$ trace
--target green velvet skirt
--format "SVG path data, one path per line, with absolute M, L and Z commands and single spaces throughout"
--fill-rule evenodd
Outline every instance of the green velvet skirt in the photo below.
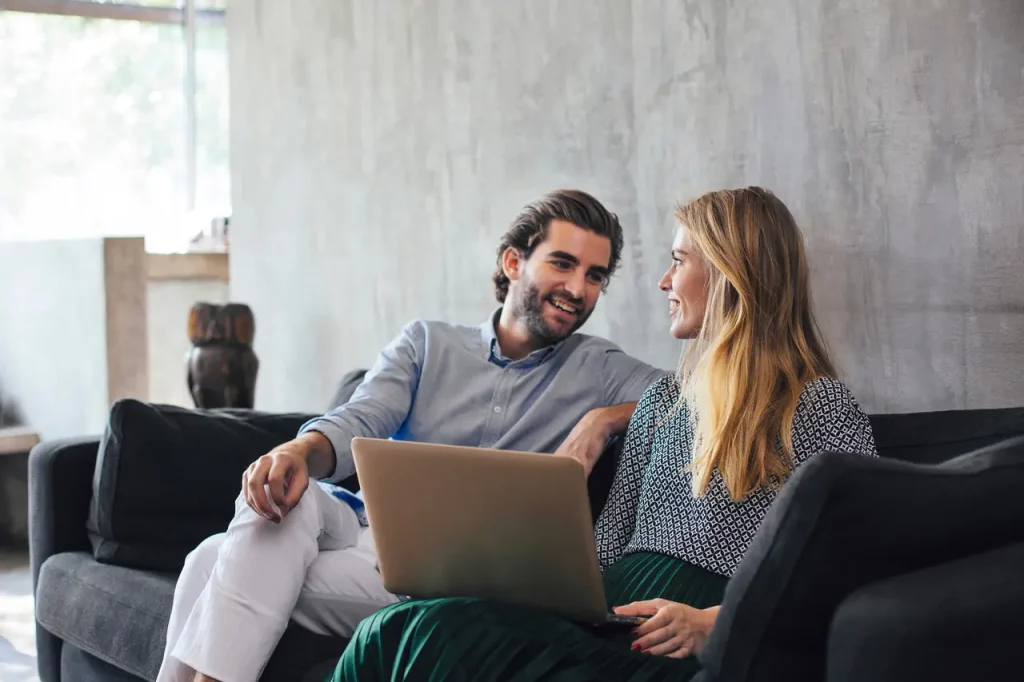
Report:
M 626 629 L 610 630 L 581 626 L 543 609 L 465 598 L 404 601 L 386 608 L 361 622 L 330 680 L 356 682 L 460 680 L 554 680 L 572 682 L 595 680 L 687 680 L 700 669 L 695 658 L 675 659 L 634 652 L 630 648 L 633 638 Z M 721 603 L 727 579 L 677 559 L 660 554 L 640 553 L 628 555 L 607 570 L 603 579 L 609 606 L 660 597 L 704 609 Z

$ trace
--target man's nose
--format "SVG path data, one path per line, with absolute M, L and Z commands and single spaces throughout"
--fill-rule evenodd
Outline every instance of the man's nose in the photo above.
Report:
M 576 269 L 569 277 L 565 283 L 565 287 L 568 293 L 575 298 L 580 299 L 584 298 L 586 290 L 586 273 L 582 272 L 581 269 Z

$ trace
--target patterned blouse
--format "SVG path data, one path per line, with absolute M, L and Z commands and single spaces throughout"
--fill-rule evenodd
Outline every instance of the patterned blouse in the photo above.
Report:
M 631 420 L 608 500 L 594 528 L 602 571 L 629 552 L 653 552 L 669 555 L 727 577 L 732 575 L 749 546 L 778 491 L 761 488 L 739 503 L 733 502 L 718 471 L 714 472 L 705 496 L 698 498 L 692 494 L 692 473 L 685 470 L 692 460 L 694 435 L 687 408 L 682 406 L 666 419 L 679 399 L 680 391 L 675 378 L 669 375 L 650 386 L 642 397 Z M 819 452 L 840 451 L 877 456 L 870 423 L 850 392 L 840 381 L 826 377 L 806 384 L 793 421 L 792 440 L 796 467 Z

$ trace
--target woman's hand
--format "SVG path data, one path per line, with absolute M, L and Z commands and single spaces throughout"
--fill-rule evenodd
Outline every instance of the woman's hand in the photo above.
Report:
M 663 655 L 675 658 L 682 658 L 698 653 L 710 633 L 719 609 L 717 606 L 701 610 L 683 604 L 661 599 L 653 599 L 616 607 L 612 610 L 619 615 L 640 616 L 649 616 L 648 620 L 634 629 L 633 633 L 637 637 L 632 646 L 632 650 L 655 655 Z

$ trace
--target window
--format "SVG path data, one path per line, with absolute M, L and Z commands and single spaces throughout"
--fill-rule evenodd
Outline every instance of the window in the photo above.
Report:
M 190 239 L 214 218 L 229 215 L 227 46 L 223 2 L 198 0 L 194 8 L 178 6 L 173 0 L 143 0 L 133 5 L 75 0 L 0 0 L 0 239 L 32 239 L 119 235 L 145 235 L 150 251 L 185 250 Z

